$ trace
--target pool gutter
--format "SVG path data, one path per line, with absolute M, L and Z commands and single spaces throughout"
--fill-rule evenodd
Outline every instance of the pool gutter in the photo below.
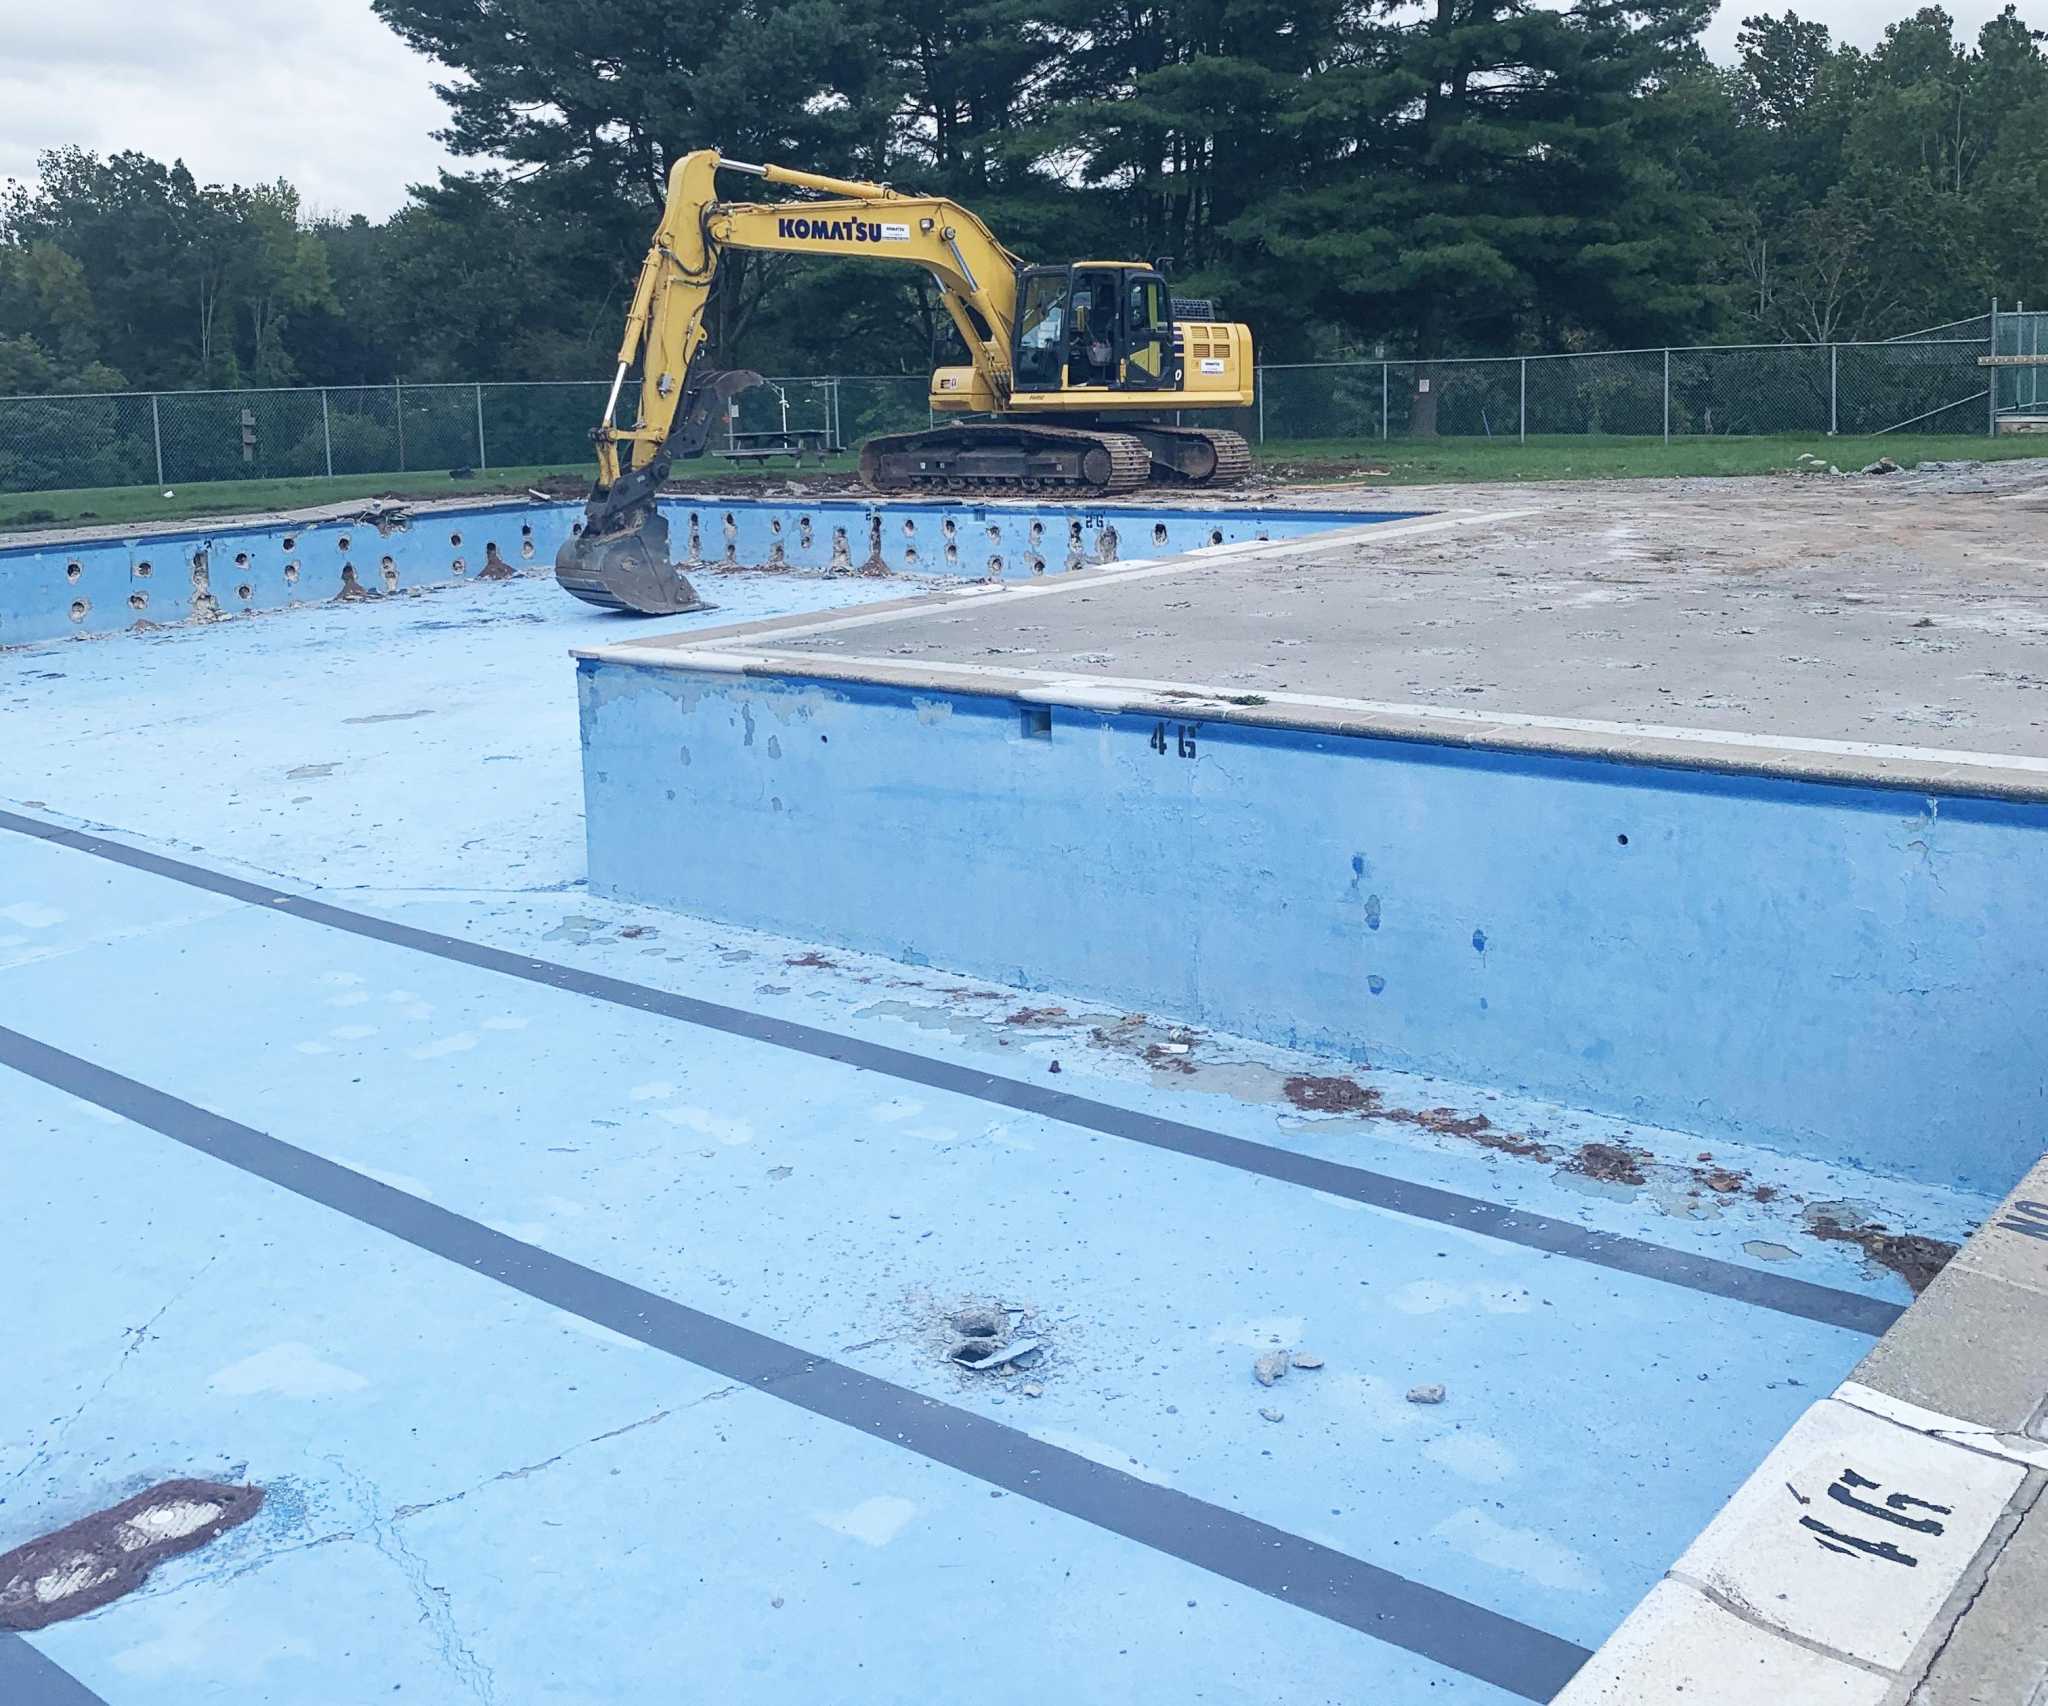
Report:
M 2048 1157 L 2031 1169 L 1937 1279 L 1836 1390 L 1804 1414 L 1644 1600 L 1557 1698 L 1556 1706 L 1636 1706 L 1670 1699 L 1691 1706 L 1736 1706 L 1781 1699 L 1879 1706 L 2041 1701 L 2048 1677 L 2048 1523 L 2040 1497 L 2048 1482 Z

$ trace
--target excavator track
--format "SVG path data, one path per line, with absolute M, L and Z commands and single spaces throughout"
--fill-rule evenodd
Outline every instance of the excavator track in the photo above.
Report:
M 1127 432 L 1010 421 L 965 423 L 873 438 L 861 447 L 861 478 L 871 489 L 958 493 L 1040 492 L 1089 496 L 1115 494 L 1143 488 L 1152 472 L 1153 457 L 1143 439 Z
M 1252 458 L 1248 441 L 1235 431 L 1144 422 L 1128 430 L 1145 440 L 1152 462 L 1152 478 L 1160 483 L 1206 486 L 1236 484 L 1251 472 Z

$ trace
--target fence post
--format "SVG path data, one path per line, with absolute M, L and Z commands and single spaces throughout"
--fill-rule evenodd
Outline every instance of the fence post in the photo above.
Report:
M 1389 363 L 1382 361 L 1382 441 L 1388 440 L 1389 435 Z
M 1995 438 L 1997 434 L 1998 400 L 1998 377 L 1999 369 L 1995 366 L 1988 366 L 1985 370 L 1987 377 L 1988 415 L 1987 436 Z M 1995 357 L 1999 353 L 1998 340 L 1998 327 L 1999 311 L 1998 300 L 1994 295 L 1990 304 L 1988 353 Z
M 1838 436 L 1838 361 L 1839 345 L 1831 341 L 1829 346 L 1830 366 L 1830 415 L 1829 436 Z
M 328 390 L 323 387 L 320 392 L 324 451 L 327 477 L 333 478 L 333 465 Z
M 1663 352 L 1663 442 L 1668 446 L 1670 439 L 1670 367 L 1671 351 L 1667 346 Z
M 1526 417 L 1528 360 L 1525 356 L 1520 359 L 1520 389 L 1518 419 L 1518 443 L 1526 444 Z
M 1266 439 L 1264 382 L 1263 378 L 1264 370 L 1263 365 L 1255 364 L 1254 375 L 1257 410 L 1257 441 L 1263 445 Z
M 488 463 L 485 436 L 483 402 L 480 382 L 476 382 L 474 387 L 478 453 L 478 467 L 480 471 L 488 471 Z
M 399 380 L 394 377 L 395 412 L 397 440 L 398 471 L 406 471 L 405 446 L 403 419 L 402 388 Z
M 151 394 L 153 436 L 155 452 L 156 478 L 159 491 L 164 487 L 164 472 L 159 403 L 158 394 Z

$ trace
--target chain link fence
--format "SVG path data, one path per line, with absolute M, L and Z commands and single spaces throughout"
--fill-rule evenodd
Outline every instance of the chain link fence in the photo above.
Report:
M 1253 433 L 1262 442 L 1404 438 L 1432 431 L 1439 436 L 1521 440 L 1537 436 L 1681 437 L 1804 434 L 1878 435 L 1904 429 L 1927 433 L 1985 433 L 1987 425 L 1986 339 L 1918 339 L 1878 344 L 1721 346 L 1518 357 L 1263 366 Z
M 1258 369 L 1255 408 L 1233 412 L 1230 423 L 1262 443 L 1381 440 L 1423 435 L 1511 440 L 1566 435 L 1663 438 L 1781 434 L 1983 433 L 1999 430 L 2002 416 L 2044 414 L 2041 367 L 1981 365 L 1984 355 L 2039 356 L 2048 342 L 2048 312 L 1997 312 L 1882 343 L 1705 347 L 1437 360 L 1264 365 Z M 0 398 L 0 492 L 457 469 L 575 467 L 590 460 L 589 430 L 604 408 L 605 382 L 559 381 Z M 924 375 L 779 378 L 741 394 L 723 446 L 799 438 L 808 451 L 840 451 L 874 435 L 929 424 Z

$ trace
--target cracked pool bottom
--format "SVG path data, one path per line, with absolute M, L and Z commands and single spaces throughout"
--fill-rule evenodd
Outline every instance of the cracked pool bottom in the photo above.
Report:
M 0 1556 L 0 1630 L 31 1631 L 96 1610 L 140 1586 L 159 1562 L 199 1548 L 253 1516 L 263 1503 L 264 1489 L 187 1479 L 170 1480 Z

